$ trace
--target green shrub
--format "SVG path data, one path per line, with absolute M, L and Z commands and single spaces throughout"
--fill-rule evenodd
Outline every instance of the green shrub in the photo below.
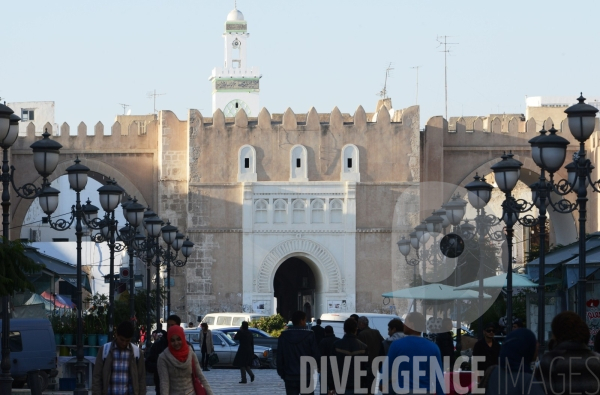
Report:
M 257 320 L 253 320 L 248 324 L 252 327 L 260 329 L 270 334 L 271 336 L 278 337 L 286 325 L 287 323 L 281 315 L 277 314 L 267 317 L 263 317 Z

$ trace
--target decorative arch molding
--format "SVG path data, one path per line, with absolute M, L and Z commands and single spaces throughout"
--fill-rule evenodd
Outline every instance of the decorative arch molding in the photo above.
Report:
M 322 273 L 323 285 L 323 292 L 338 293 L 343 291 L 342 287 L 341 274 L 337 263 L 333 255 L 324 247 L 314 241 L 302 238 L 295 238 L 280 243 L 271 250 L 264 259 L 260 266 L 258 274 L 258 293 L 273 293 L 272 285 L 276 269 L 287 259 L 295 255 L 306 256 L 312 260 Z
M 113 178 L 117 181 L 118 185 L 125 189 L 128 194 L 137 198 L 139 204 L 148 206 L 147 201 L 140 190 L 122 173 L 118 169 L 103 162 L 84 158 L 80 158 L 82 164 L 90 168 L 91 173 L 98 173 Z M 11 223 L 15 224 L 22 225 L 29 208 L 35 201 L 30 199 L 20 199 L 14 198 L 13 201 L 16 207 L 14 213 Z M 70 158 L 59 163 L 56 169 L 48 179 L 51 182 L 60 177 L 67 174 L 66 169 L 74 164 L 73 159 Z M 31 181 L 37 185 L 41 185 L 41 177 L 38 176 L 35 180 Z M 102 182 L 101 179 L 96 181 Z M 84 200 L 82 195 L 82 201 Z

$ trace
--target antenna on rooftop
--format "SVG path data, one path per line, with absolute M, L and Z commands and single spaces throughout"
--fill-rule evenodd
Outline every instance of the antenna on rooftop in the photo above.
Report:
M 418 106 L 418 98 L 419 80 L 419 68 L 423 66 L 420 65 L 418 66 L 411 67 L 411 69 L 416 69 L 416 103 Z
M 123 115 L 127 114 L 126 113 L 127 106 L 128 107 L 130 106 L 127 104 L 119 103 L 119 105 L 123 107 Z
M 152 92 L 147 93 L 147 97 L 149 98 L 153 98 L 153 106 L 155 115 L 157 113 L 156 106 L 156 97 L 158 96 L 165 95 L 165 93 L 164 93 L 157 94 L 155 90 Z
M 451 50 L 446 47 L 449 45 L 456 45 L 460 43 L 453 43 L 447 42 L 447 38 L 452 36 L 447 36 L 443 35 L 445 36 L 439 36 L 435 39 L 439 42 L 438 48 L 442 45 L 444 46 L 444 50 L 443 50 L 439 52 L 444 52 L 444 58 L 445 80 L 445 119 L 448 119 L 447 106 L 448 99 L 447 96 L 447 55 L 450 51 Z M 440 40 L 443 39 L 443 41 Z
M 380 91 L 378 95 L 384 99 L 388 98 L 387 97 L 387 81 L 388 77 L 391 77 L 391 71 L 395 69 L 391 67 L 392 65 L 391 61 L 386 69 L 386 73 L 384 82 L 384 86 L 382 90 Z

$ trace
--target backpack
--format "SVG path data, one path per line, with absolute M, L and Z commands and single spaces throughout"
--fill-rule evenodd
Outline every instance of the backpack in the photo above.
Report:
M 102 357 L 103 362 L 104 362 L 110 350 L 110 349 L 112 342 L 109 342 L 104 344 L 103 349 L 103 353 Z M 133 344 L 131 344 L 136 362 L 139 360 L 140 352 L 139 347 Z

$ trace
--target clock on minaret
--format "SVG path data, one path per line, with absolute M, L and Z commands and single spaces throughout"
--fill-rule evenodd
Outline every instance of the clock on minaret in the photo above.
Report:
M 261 76 L 257 67 L 247 67 L 247 40 L 249 36 L 247 29 L 247 24 L 242 13 L 235 7 L 228 15 L 225 24 L 225 31 L 223 35 L 225 42 L 225 56 L 223 68 L 218 67 L 214 68 L 209 79 L 212 84 L 212 108 L 213 114 L 217 109 L 221 109 L 226 117 L 234 117 L 241 108 L 250 116 L 256 117 L 259 112 L 259 81 Z

